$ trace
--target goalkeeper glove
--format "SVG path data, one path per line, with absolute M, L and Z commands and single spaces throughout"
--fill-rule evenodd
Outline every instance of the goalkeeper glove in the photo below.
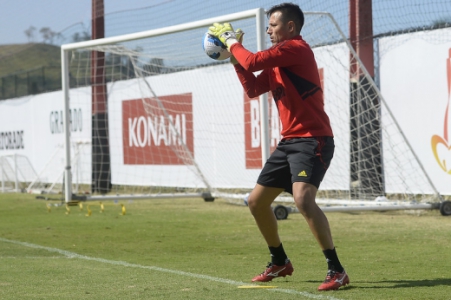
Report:
M 230 49 L 230 46 L 236 43 L 238 43 L 238 39 L 236 34 L 233 29 L 232 25 L 229 23 L 219 24 L 221 23 L 214 23 L 213 26 L 209 27 L 209 29 L 208 33 L 215 36 L 219 38 L 224 45 L 226 45 L 227 49 Z
M 241 29 L 237 29 L 235 32 L 236 37 L 239 43 L 242 43 L 244 33 Z M 239 63 L 233 55 L 230 58 L 230 62 L 234 65 L 239 64 Z
M 243 33 L 242 29 L 237 29 L 235 32 L 236 38 L 240 44 L 241 42 L 242 44 L 243 39 L 244 31 Z

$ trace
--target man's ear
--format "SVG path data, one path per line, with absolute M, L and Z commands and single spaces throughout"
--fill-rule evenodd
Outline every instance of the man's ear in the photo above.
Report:
M 293 21 L 289 21 L 288 24 L 288 28 L 290 32 L 294 32 L 296 29 L 295 27 L 295 23 Z

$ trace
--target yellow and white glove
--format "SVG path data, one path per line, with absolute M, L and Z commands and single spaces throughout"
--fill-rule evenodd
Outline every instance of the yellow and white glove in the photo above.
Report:
M 236 37 L 239 43 L 242 43 L 243 39 L 244 33 L 241 29 L 237 29 L 235 32 Z M 239 64 L 239 63 L 233 55 L 230 58 L 230 62 L 234 65 Z
M 226 45 L 227 49 L 229 50 L 232 45 L 239 42 L 238 39 L 237 35 L 233 29 L 232 25 L 229 23 L 219 24 L 221 23 L 214 23 L 213 26 L 209 27 L 209 29 L 208 33 L 215 36 L 219 38 L 224 45 Z
M 242 29 L 237 29 L 235 32 L 236 38 L 240 44 L 241 43 L 242 43 L 244 32 L 243 33 Z

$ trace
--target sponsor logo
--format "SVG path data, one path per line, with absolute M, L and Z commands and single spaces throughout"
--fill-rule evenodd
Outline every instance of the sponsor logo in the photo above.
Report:
M 433 154 L 438 164 L 443 171 L 451 175 L 451 141 L 449 137 L 451 125 L 451 109 L 450 105 L 451 101 L 451 49 L 449 49 L 449 57 L 447 58 L 448 92 L 448 102 L 445 110 L 443 136 L 437 135 L 432 136 L 431 141 L 431 145 Z
M 298 173 L 298 177 L 307 177 L 308 176 L 305 170 L 302 171 Z
M 283 268 L 281 268 L 281 269 L 274 272 L 271 272 L 266 275 L 269 276 L 278 277 L 280 272 L 281 272 L 287 268 L 285 267 Z
M 24 132 L 25 131 L 21 130 L 20 131 L 16 131 L 0 132 L 0 150 L 11 150 L 24 149 Z
M 62 109 L 61 111 L 51 111 L 49 118 L 49 126 L 51 134 L 59 134 L 64 133 L 64 117 Z M 77 109 L 70 109 L 69 113 L 70 121 L 70 128 L 71 132 L 81 132 L 83 129 L 83 123 L 82 112 L 81 107 Z
M 192 165 L 194 156 L 193 120 L 192 107 L 192 93 L 187 94 L 163 96 L 157 99 L 151 98 L 126 100 L 122 101 L 122 119 L 124 164 L 129 165 Z
M 261 137 L 260 106 L 259 99 L 257 98 L 250 99 L 245 93 L 244 96 L 244 114 L 245 136 L 245 149 L 246 169 L 257 169 L 262 168 Z M 277 107 L 270 94 L 268 98 L 269 110 L 269 128 L 270 148 L 270 152 L 274 151 L 280 139 L 280 120 L 279 120 Z
M 343 273 L 341 276 L 341 277 L 336 278 L 335 281 L 336 282 L 342 285 L 344 280 L 346 277 L 347 276 L 346 273 Z

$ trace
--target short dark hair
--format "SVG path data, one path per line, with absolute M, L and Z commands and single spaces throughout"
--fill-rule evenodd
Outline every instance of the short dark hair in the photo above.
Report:
M 291 3 L 284 3 L 273 6 L 266 13 L 268 18 L 275 12 L 279 11 L 280 13 L 281 11 L 281 18 L 282 22 L 286 23 L 290 21 L 293 21 L 299 31 L 300 32 L 304 24 L 304 14 L 301 9 L 297 4 Z

